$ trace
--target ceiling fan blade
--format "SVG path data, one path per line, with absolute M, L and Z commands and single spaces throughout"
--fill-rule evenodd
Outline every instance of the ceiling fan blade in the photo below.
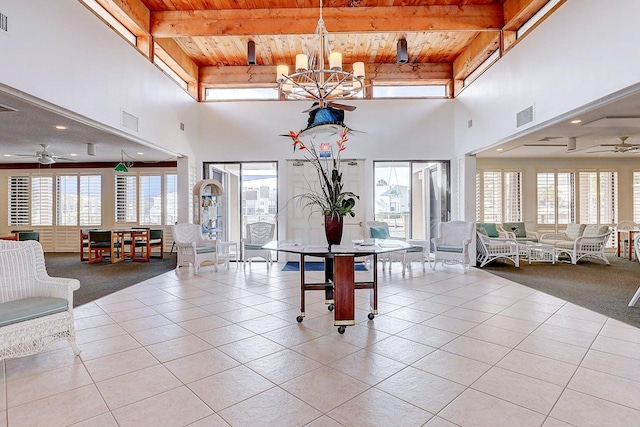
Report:
M 343 104 L 332 102 L 331 101 L 327 104 L 331 107 L 344 110 L 347 111 L 353 111 L 358 107 Z
M 614 150 L 609 149 L 611 150 L 606 150 L 590 151 L 586 153 L 591 154 L 596 153 L 611 152 L 617 152 L 617 150 L 613 149 Z
M 17 157 L 23 157 L 32 158 L 36 158 L 40 157 L 39 155 L 27 154 L 15 154 L 12 156 Z

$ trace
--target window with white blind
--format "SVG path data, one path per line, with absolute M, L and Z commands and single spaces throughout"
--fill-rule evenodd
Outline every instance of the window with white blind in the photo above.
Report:
M 571 222 L 575 222 L 575 174 L 571 172 L 542 172 L 537 174 L 537 223 L 554 225 L 557 224 L 567 224 Z
M 57 184 L 56 203 L 56 209 L 57 225 L 66 226 L 97 226 L 101 225 L 101 175 L 84 175 L 80 176 L 74 175 L 58 175 L 56 178 Z
M 594 172 L 579 172 L 579 218 L 580 223 L 591 224 L 613 224 L 617 223 L 618 211 L 617 179 L 617 173 L 608 171 L 604 172 Z
M 8 181 L 8 226 L 16 226 L 18 227 L 30 225 L 29 210 L 29 201 L 30 197 L 29 186 L 29 176 L 9 176 Z
M 66 226 L 76 226 L 78 222 L 78 179 L 77 175 L 66 176 L 62 175 L 58 175 L 56 178 L 57 186 L 56 209 L 57 225 Z
M 100 226 L 102 223 L 102 208 L 101 204 L 102 198 L 101 192 L 102 188 L 102 175 L 81 175 L 79 178 L 80 182 L 79 193 L 79 204 L 78 208 L 79 212 L 79 226 Z
M 632 182 L 633 188 L 633 221 L 640 224 L 640 172 L 633 172 L 633 184 Z
M 139 203 L 140 216 L 139 221 L 140 225 L 162 225 L 162 175 L 143 175 L 139 177 L 140 184 Z
M 53 225 L 53 176 L 31 176 L 31 226 L 49 226 Z
M 165 198 L 165 224 L 170 225 L 175 224 L 178 220 L 178 191 L 177 187 L 178 183 L 178 174 L 167 174 L 165 177 L 165 192 L 164 190 Z
M 115 178 L 115 219 L 116 223 L 137 223 L 137 176 L 133 175 L 117 175 Z
M 477 206 L 476 219 L 481 222 L 493 222 L 500 223 L 510 221 L 522 221 L 521 175 L 521 171 L 483 171 L 476 176 L 476 188 L 477 192 L 476 197 Z

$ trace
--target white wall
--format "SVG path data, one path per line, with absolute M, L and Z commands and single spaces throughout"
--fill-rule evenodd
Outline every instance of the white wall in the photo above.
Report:
M 0 68 L 0 83 L 131 135 L 132 139 L 191 156 L 188 141 L 197 138 L 196 102 L 184 91 L 126 41 L 76 0 L 55 1 L 47 0 L 0 0 L 0 11 L 8 17 L 9 31 L 7 35 L 0 34 L 0 49 L 2 61 Z M 121 110 L 138 117 L 139 132 L 133 132 L 121 125 Z M 185 124 L 184 133 L 179 127 L 181 122 Z
M 543 123 L 587 104 L 606 99 L 609 94 L 637 84 L 640 80 L 640 56 L 638 52 L 640 4 L 638 0 L 603 1 L 599 0 L 569 0 L 531 33 L 524 38 L 502 58 L 460 94 L 456 99 L 455 127 L 457 155 L 461 155 L 486 148 L 515 134 Z M 516 113 L 532 105 L 534 106 L 534 123 L 516 128 Z M 467 120 L 473 120 L 473 128 L 467 129 Z
M 365 194 L 373 194 L 373 160 L 450 160 L 453 154 L 453 100 L 405 100 L 347 101 L 343 102 L 358 107 L 355 111 L 345 113 L 344 123 L 353 130 L 342 158 L 366 159 L 365 171 L 366 179 Z M 302 154 L 293 152 L 291 139 L 280 135 L 287 135 L 290 130 L 299 131 L 307 126 L 308 114 L 302 112 L 312 105 L 308 102 L 227 102 L 205 103 L 199 105 L 199 119 L 201 139 L 193 145 L 200 171 L 202 162 L 249 161 L 279 161 L 279 205 L 283 207 L 288 199 L 286 193 L 287 181 L 285 159 L 303 158 Z M 373 217 L 373 199 L 360 196 L 368 219 Z M 336 136 L 326 138 L 327 143 L 337 140 Z

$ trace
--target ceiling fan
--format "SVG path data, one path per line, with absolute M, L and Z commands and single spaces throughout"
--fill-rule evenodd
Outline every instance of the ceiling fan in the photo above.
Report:
M 606 147 L 608 146 L 613 148 L 603 150 L 591 151 L 587 153 L 614 152 L 612 153 L 624 153 L 634 151 L 640 149 L 640 144 L 633 144 L 625 143 L 629 136 L 619 136 L 620 143 L 616 144 L 602 144 L 601 147 Z
M 55 164 L 58 160 L 70 161 L 74 161 L 74 159 L 62 157 L 48 151 L 48 144 L 40 144 L 43 150 L 39 150 L 34 154 L 16 154 L 15 157 L 35 158 L 40 164 L 45 165 Z

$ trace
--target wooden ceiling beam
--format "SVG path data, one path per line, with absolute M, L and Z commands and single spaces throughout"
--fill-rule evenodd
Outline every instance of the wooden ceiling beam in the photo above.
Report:
M 543 7 L 549 0 L 506 0 L 504 3 L 504 30 L 509 30 L 516 31 Z
M 503 9 L 501 5 L 481 5 L 441 6 L 409 6 L 330 8 L 323 9 L 323 18 L 329 32 L 342 33 L 386 32 L 445 31 L 484 31 L 501 29 L 504 23 Z M 150 31 L 153 36 L 162 38 L 231 35 L 239 36 L 262 35 L 297 35 L 312 34 L 318 23 L 318 10 L 314 8 L 276 8 L 272 9 L 239 9 L 172 11 L 151 11 Z
M 453 77 L 457 80 L 463 80 L 479 66 L 496 50 L 500 48 L 500 32 L 481 32 L 461 53 L 455 60 L 453 64 Z
M 96 0 L 104 9 L 112 15 L 131 32 L 137 36 L 150 36 L 150 19 L 151 13 L 141 0 Z
M 186 82 L 197 82 L 199 74 L 198 66 L 184 51 L 173 39 L 162 39 L 156 38 L 155 41 L 158 46 L 156 54 L 168 65 Z
M 448 63 L 433 63 L 411 64 L 407 63 L 401 64 L 366 64 L 366 78 L 367 82 L 371 81 L 377 84 L 404 84 L 420 82 L 420 84 L 448 84 L 452 77 L 452 66 Z M 276 86 L 275 78 L 276 66 L 212 66 L 208 67 L 201 67 L 199 71 L 199 82 L 204 87 L 231 87 L 246 86 L 263 87 L 271 85 Z

